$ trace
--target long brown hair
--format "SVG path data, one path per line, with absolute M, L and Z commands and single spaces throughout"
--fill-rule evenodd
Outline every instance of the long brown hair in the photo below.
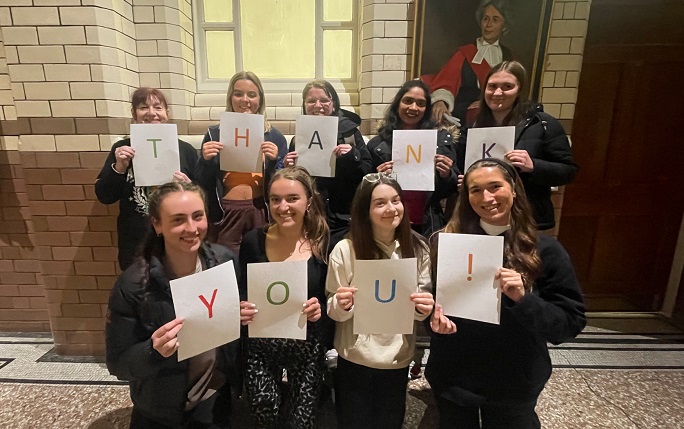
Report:
M 514 167 L 508 162 L 491 158 L 478 161 L 471 165 L 464 176 L 462 190 L 459 194 L 456 209 L 443 230 L 438 232 L 476 234 L 486 234 L 480 225 L 480 218 L 471 206 L 469 199 L 469 179 L 472 172 L 481 168 L 492 167 L 498 169 L 514 191 L 515 195 L 511 209 L 510 220 L 510 229 L 504 233 L 504 252 L 505 266 L 514 270 L 521 274 L 526 290 L 530 290 L 535 279 L 539 273 L 541 262 L 536 249 L 537 233 L 531 209 L 526 196 L 523 183 Z M 437 263 L 436 253 L 436 246 L 433 246 L 433 265 Z
M 489 79 L 496 73 L 503 71 L 509 73 L 514 76 L 518 84 L 518 94 L 510 112 L 504 119 L 501 125 L 506 126 L 511 125 L 515 125 L 523 119 L 531 106 L 527 98 L 527 74 L 525 69 L 522 64 L 516 61 L 503 61 L 490 69 L 481 88 L 480 99 L 480 107 L 475 122 L 475 127 L 492 127 L 497 125 L 491 110 L 485 100 L 485 93 Z
M 320 196 L 316 189 L 315 181 L 304 167 L 298 166 L 291 166 L 277 171 L 273 176 L 268 187 L 268 192 L 270 193 L 271 186 L 276 180 L 283 179 L 293 180 L 301 183 L 304 188 L 310 204 L 304 216 L 303 237 L 309 241 L 313 254 L 319 259 L 327 262 L 327 249 L 330 235 L 328 226 L 325 215 L 324 205 Z
M 356 259 L 363 260 L 382 259 L 382 252 L 374 240 L 370 217 L 370 209 L 372 192 L 377 186 L 384 184 L 392 187 L 398 193 L 403 205 L 404 201 L 402 190 L 397 181 L 382 173 L 372 173 L 365 176 L 357 188 L 351 207 L 351 224 L 350 231 L 347 237 L 351 239 L 356 257 Z M 395 239 L 399 241 L 402 258 L 411 258 L 422 254 L 424 249 L 422 237 L 411 229 L 407 209 L 405 209 L 404 215 L 395 231 Z

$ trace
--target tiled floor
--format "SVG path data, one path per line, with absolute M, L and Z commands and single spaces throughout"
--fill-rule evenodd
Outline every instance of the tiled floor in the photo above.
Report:
M 684 333 L 656 316 L 648 315 L 595 315 L 591 317 L 589 327 L 573 342 L 550 348 L 555 370 L 539 401 L 538 410 L 544 428 L 684 428 Z M 0 334 L 0 428 L 127 428 L 130 405 L 127 387 L 108 375 L 105 365 L 93 359 L 65 358 L 52 354 L 51 336 L 43 334 Z M 436 414 L 428 386 L 423 378 L 410 382 L 405 428 L 436 428 Z M 330 410 L 323 409 L 319 423 L 321 428 L 334 428 Z M 240 413 L 236 427 L 249 427 Z

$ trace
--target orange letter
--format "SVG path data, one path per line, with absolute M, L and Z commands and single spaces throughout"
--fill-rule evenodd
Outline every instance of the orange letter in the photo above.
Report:
M 238 134 L 238 130 L 239 129 L 235 128 L 235 145 L 237 148 L 238 144 L 238 140 L 240 139 L 244 139 L 246 142 L 246 147 L 249 147 L 249 129 L 246 129 L 246 134 L 244 135 L 240 135 Z
M 419 163 L 421 162 L 422 148 L 422 144 L 418 146 L 418 154 L 416 155 L 415 151 L 411 145 L 407 145 L 406 163 L 408 164 L 409 162 L 409 152 L 413 155 L 414 159 Z

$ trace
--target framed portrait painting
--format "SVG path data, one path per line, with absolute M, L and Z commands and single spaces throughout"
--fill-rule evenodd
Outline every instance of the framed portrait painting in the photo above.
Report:
M 416 12 L 412 66 L 412 78 L 420 78 L 430 86 L 434 99 L 441 99 L 435 91 L 446 87 L 444 94 L 451 99 L 453 114 L 463 120 L 469 106 L 479 98 L 480 84 L 492 66 L 506 60 L 518 60 L 527 70 L 530 98 L 538 100 L 553 0 L 416 0 L 415 7 Z

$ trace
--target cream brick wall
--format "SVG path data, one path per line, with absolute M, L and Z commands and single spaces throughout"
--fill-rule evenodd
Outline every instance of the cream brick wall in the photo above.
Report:
M 579 74 L 581 70 L 583 52 L 588 23 L 590 1 L 564 1 L 556 0 L 553 7 L 552 18 L 545 62 L 545 68 L 542 82 L 541 101 L 544 105 L 545 111 L 559 119 L 566 120 L 572 120 L 577 98 L 577 89 L 579 82 Z
M 363 130 L 369 134 L 375 134 L 378 122 L 383 118 L 387 104 L 396 93 L 397 89 L 410 77 L 411 58 L 413 39 L 414 3 L 410 0 L 399 1 L 371 0 L 364 0 L 362 10 L 360 92 L 360 114 L 364 121 Z

